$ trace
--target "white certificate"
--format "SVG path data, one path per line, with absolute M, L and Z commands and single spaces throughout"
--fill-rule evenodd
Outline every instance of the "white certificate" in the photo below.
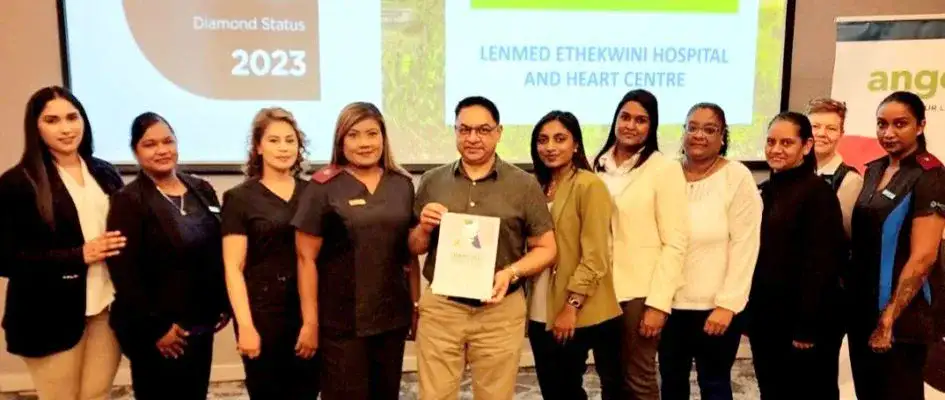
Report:
M 500 222 L 500 218 L 454 213 L 447 213 L 442 216 L 436 254 L 434 277 L 431 288 L 434 294 L 481 300 L 486 300 L 492 298 Z

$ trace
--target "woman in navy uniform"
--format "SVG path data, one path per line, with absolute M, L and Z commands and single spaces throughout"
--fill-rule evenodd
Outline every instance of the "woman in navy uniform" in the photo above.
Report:
M 224 280 L 218 199 L 213 187 L 206 181 L 178 171 L 177 138 L 164 118 L 152 112 L 145 112 L 134 119 L 131 130 L 131 146 L 141 168 L 138 177 L 113 196 L 107 222 L 108 230 L 121 232 L 128 238 L 125 250 L 110 259 L 107 264 L 116 288 L 111 321 L 122 351 L 130 360 L 132 385 L 136 399 L 206 399 L 209 384 L 214 334 L 225 326 L 229 319 L 229 307 Z
M 247 390 L 252 399 L 316 399 L 318 392 L 317 365 L 311 354 L 304 354 L 296 348 L 301 326 L 301 315 L 296 276 L 295 228 L 289 223 L 295 212 L 306 181 L 299 178 L 304 147 L 304 137 L 291 113 L 281 108 L 267 108 L 258 112 L 252 123 L 249 158 L 246 168 L 247 180 L 224 193 L 222 216 L 223 254 L 229 295 L 236 322 L 238 345 L 244 364 Z
M 371 103 L 353 103 L 343 109 L 337 120 L 331 165 L 315 173 L 299 204 L 299 209 L 292 223 L 297 229 L 298 275 L 304 325 L 299 340 L 302 351 L 319 351 L 321 359 L 322 398 L 326 400 L 398 399 L 405 341 L 410 327 L 416 325 L 416 302 L 419 296 L 419 269 L 407 246 L 409 229 L 417 223 L 413 218 L 414 189 L 411 176 L 393 161 L 383 118 L 379 110 Z
M 927 151 L 924 131 L 926 127 L 925 106 L 916 94 L 896 91 L 883 100 L 877 110 L 877 139 L 888 155 L 868 163 L 863 188 L 855 206 L 852 220 L 853 242 L 853 262 L 848 285 L 854 306 L 849 332 L 852 368 L 857 396 L 860 400 L 883 399 L 911 400 L 924 398 L 923 370 L 928 345 L 932 340 L 931 291 L 926 278 L 936 263 L 945 220 L 945 169 L 940 161 Z

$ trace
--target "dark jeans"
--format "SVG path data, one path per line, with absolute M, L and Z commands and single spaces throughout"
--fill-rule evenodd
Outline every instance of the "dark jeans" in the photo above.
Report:
M 927 354 L 927 346 L 923 344 L 900 343 L 894 342 L 893 347 L 885 353 L 876 353 L 868 345 L 869 333 L 863 332 L 851 332 L 849 338 L 851 364 L 857 400 L 924 400 L 925 385 L 923 372 Z
M 253 320 L 261 339 L 261 351 L 256 359 L 243 358 L 244 367 L 246 374 L 246 387 L 251 399 L 316 399 L 319 392 L 318 354 L 312 359 L 304 360 L 294 354 L 301 323 L 297 319 L 286 321 L 285 313 L 260 313 L 253 312 Z
M 133 392 L 136 400 L 162 400 L 169 399 L 192 400 L 206 400 L 208 392 L 213 348 L 213 333 L 187 336 L 183 355 L 175 359 L 164 358 L 155 346 L 139 348 L 129 354 Z
M 663 400 L 688 400 L 690 396 L 690 386 L 689 381 L 693 360 L 695 360 L 699 385 L 702 399 L 709 400 L 732 400 L 731 371 L 738 349 L 741 338 L 740 318 L 736 316 L 727 330 L 722 336 L 710 336 L 704 332 L 705 322 L 712 311 L 682 310 L 673 310 L 662 332 L 659 350 L 659 367 L 661 379 L 661 394 Z
M 837 351 L 822 342 L 809 349 L 798 349 L 793 346 L 793 336 L 790 328 L 779 324 L 770 323 L 766 325 L 757 324 L 750 329 L 750 342 L 754 366 L 762 400 L 783 399 L 787 400 L 806 399 L 837 399 Z
M 408 329 L 404 328 L 366 337 L 342 337 L 320 336 L 319 351 L 321 355 L 321 399 L 326 400 L 396 400 L 399 396 L 405 341 Z
M 532 321 L 528 322 L 528 335 L 535 361 L 535 366 L 540 388 L 544 399 L 580 400 L 588 398 L 583 386 L 583 376 L 586 371 L 586 364 L 589 351 L 593 351 L 596 370 L 600 378 L 603 400 L 621 399 L 621 370 L 619 353 L 620 345 L 621 321 L 619 317 L 599 324 L 575 329 L 574 338 L 562 345 L 556 341 L 552 331 L 546 330 L 546 324 Z
M 623 382 L 624 399 L 633 400 L 660 400 L 660 390 L 657 375 L 656 359 L 660 336 L 646 338 L 640 335 L 640 325 L 645 309 L 645 298 L 640 298 L 620 303 L 623 310 L 622 323 L 621 363 L 624 367 Z

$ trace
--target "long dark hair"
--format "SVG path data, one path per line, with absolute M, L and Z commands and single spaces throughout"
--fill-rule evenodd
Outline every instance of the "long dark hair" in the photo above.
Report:
M 894 102 L 903 104 L 915 118 L 920 126 L 926 119 L 926 107 L 922 99 L 917 95 L 911 92 L 903 91 L 896 91 L 887 96 L 879 105 L 877 109 L 888 103 Z M 920 149 L 926 149 L 926 139 L 924 131 L 921 135 L 918 135 L 916 139 Z
M 575 115 L 566 111 L 554 110 L 543 116 L 535 126 L 531 136 L 531 156 L 536 177 L 543 189 L 547 188 L 551 181 L 552 175 L 552 170 L 545 165 L 541 160 L 538 153 L 538 141 L 541 130 L 545 125 L 553 121 L 558 121 L 569 131 L 576 145 L 576 152 L 573 156 L 572 160 L 572 164 L 576 169 L 592 170 L 585 154 L 583 137 L 579 121 Z
M 701 102 L 692 106 L 687 113 L 687 123 L 689 118 L 695 112 L 702 109 L 706 109 L 712 111 L 721 124 L 720 128 L 722 136 L 721 138 L 722 144 L 719 153 L 722 156 L 726 156 L 729 142 L 729 126 L 728 126 L 724 110 L 718 104 L 709 102 Z M 683 149 L 683 154 L 685 154 L 684 147 Z
M 83 121 L 83 135 L 78 148 L 78 155 L 84 159 L 89 159 L 93 152 L 93 139 L 92 130 L 88 116 L 82 104 L 69 90 L 59 86 L 50 86 L 41 89 L 34 93 L 27 102 L 24 119 L 24 148 L 20 163 L 36 193 L 36 205 L 41 217 L 51 228 L 55 228 L 52 196 L 47 167 L 52 165 L 52 155 L 47 145 L 43 140 L 39 130 L 39 119 L 47 104 L 54 99 L 64 99 L 73 105 L 79 113 Z
M 625 104 L 632 101 L 640 104 L 647 113 L 650 121 L 649 130 L 639 157 L 636 163 L 633 167 L 637 167 L 645 162 L 653 152 L 658 151 L 658 140 L 657 133 L 659 122 L 658 104 L 657 99 L 652 93 L 643 89 L 635 89 L 626 93 L 616 107 L 608 136 L 604 145 L 594 159 L 594 168 L 599 171 L 603 169 L 600 165 L 600 158 L 612 147 L 616 144 L 616 126 L 620 111 Z
M 784 111 L 774 117 L 768 124 L 768 129 L 775 123 L 779 121 L 786 121 L 791 123 L 798 128 L 798 135 L 801 140 L 802 147 L 807 142 L 813 140 L 813 128 L 808 118 L 803 114 L 792 111 Z M 802 164 L 799 168 L 805 168 L 812 172 L 816 171 L 817 162 L 815 153 L 812 148 L 809 153 L 804 156 L 804 160 Z

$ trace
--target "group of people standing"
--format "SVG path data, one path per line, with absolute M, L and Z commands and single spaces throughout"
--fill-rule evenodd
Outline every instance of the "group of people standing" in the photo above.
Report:
M 142 171 L 127 185 L 111 165 L 92 156 L 92 128 L 81 104 L 66 88 L 51 87 L 38 90 L 27 103 L 23 159 L 0 177 L 0 197 L 6 200 L 0 239 L 0 275 L 9 278 L 4 326 L 9 351 L 25 359 L 41 399 L 107 399 L 122 353 L 129 360 L 136 399 L 204 399 L 208 391 L 214 334 L 233 321 L 252 399 L 397 399 L 406 339 L 416 341 L 420 399 L 455 399 L 468 366 L 476 399 L 512 399 L 526 331 L 544 398 L 582 399 L 588 353 L 592 351 L 604 399 L 687 399 L 693 361 L 703 399 L 732 399 L 731 371 L 743 333 L 749 337 L 762 399 L 837 398 L 837 366 L 842 338 L 848 336 L 858 399 L 922 399 L 926 345 L 934 338 L 929 281 L 945 225 L 945 167 L 925 149 L 925 105 L 911 92 L 894 92 L 878 106 L 876 136 L 887 155 L 867 165 L 864 175 L 844 163 L 836 151 L 846 112 L 843 102 L 815 99 L 806 114 L 784 111 L 769 122 L 764 153 L 772 175 L 759 187 L 747 167 L 724 156 L 731 143 L 723 109 L 712 103 L 695 104 L 687 114 L 680 157 L 658 151 L 659 108 L 656 97 L 646 90 L 631 90 L 618 102 L 606 144 L 589 162 L 578 118 L 566 111 L 551 111 L 535 125 L 531 138 L 532 174 L 504 161 L 495 152 L 503 131 L 497 106 L 485 97 L 467 97 L 455 106 L 455 141 L 461 159 L 425 172 L 415 190 L 413 177 L 394 161 L 384 118 L 374 104 L 359 102 L 344 107 L 335 126 L 330 165 L 302 180 L 306 139 L 292 114 L 281 108 L 262 109 L 252 121 L 245 181 L 219 196 L 208 182 L 178 170 L 177 137 L 170 123 L 156 113 L 143 113 L 131 123 L 130 145 Z M 441 217 L 450 211 L 501 218 L 493 296 L 483 301 L 421 293 L 421 276 L 433 282 Z

